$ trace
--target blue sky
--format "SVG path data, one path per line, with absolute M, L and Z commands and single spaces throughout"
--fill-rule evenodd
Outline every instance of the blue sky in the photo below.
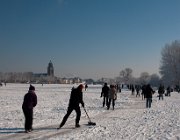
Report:
M 126 68 L 131 68 L 135 77 L 139 76 L 143 72 L 148 72 L 149 74 L 158 73 L 160 64 L 161 55 L 161 51 L 165 44 L 170 43 L 175 40 L 180 40 L 180 0 L 0 0 L 0 66 L 0 72 L 24 72 L 31 71 L 36 73 L 41 72 L 46 72 L 47 66 L 51 59 L 55 68 L 55 75 L 60 77 L 69 76 L 78 76 L 82 78 L 92 78 L 96 79 L 104 77 L 108 77 L 113 78 L 119 75 L 120 71 Z

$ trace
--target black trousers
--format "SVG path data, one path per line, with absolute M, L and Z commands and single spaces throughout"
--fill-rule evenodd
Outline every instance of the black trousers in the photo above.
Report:
M 111 104 L 111 100 L 112 100 L 112 106 L 114 110 L 115 103 L 115 99 L 110 99 L 109 98 L 108 108 L 106 109 L 109 109 Z
M 152 100 L 152 98 L 146 98 L 146 108 L 151 108 Z
M 75 107 L 68 107 L 68 108 L 67 112 L 62 121 L 60 125 L 61 128 L 66 122 L 69 116 L 72 112 L 74 109 L 76 112 L 76 118 L 75 123 L 78 124 L 79 124 L 81 113 L 80 107 L 79 106 Z
M 163 101 L 163 94 L 159 94 L 159 100 L 162 99 Z
M 25 108 L 27 109 L 23 108 L 23 112 L 25 117 L 25 130 L 29 130 L 32 129 L 33 119 L 33 109 L 29 109 Z
M 105 97 L 104 95 L 103 100 L 103 108 L 106 103 L 107 108 L 108 106 L 108 97 Z

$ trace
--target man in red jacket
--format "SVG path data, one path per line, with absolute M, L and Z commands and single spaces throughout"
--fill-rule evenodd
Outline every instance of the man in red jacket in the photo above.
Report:
M 36 106 L 37 102 L 37 97 L 34 91 L 35 91 L 35 87 L 31 85 L 30 85 L 28 93 L 25 94 L 24 99 L 22 106 L 23 111 L 25 118 L 25 132 L 27 133 L 31 131 L 32 131 L 33 117 L 33 108 Z

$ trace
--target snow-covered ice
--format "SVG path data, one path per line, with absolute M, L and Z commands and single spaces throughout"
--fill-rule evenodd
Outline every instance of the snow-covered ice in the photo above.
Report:
M 88 121 L 89 121 L 82 107 L 81 112 L 80 128 L 74 128 L 76 114 L 73 112 L 62 129 L 56 130 L 66 112 L 68 105 L 71 89 L 74 85 L 50 84 L 32 84 L 35 86 L 38 99 L 38 103 L 34 110 L 34 120 L 33 122 L 34 132 L 28 134 L 24 133 L 24 117 L 21 106 L 22 106 L 23 98 L 29 87 L 29 84 L 12 84 L 8 83 L 6 86 L 0 87 L 0 139 L 6 140 L 7 139 L 14 139 L 18 140 L 25 139 L 41 139 L 60 140 L 64 139 L 79 140 L 119 140 L 123 139 L 128 140 L 167 140 L 180 140 L 180 94 L 176 92 L 171 93 L 171 97 L 164 97 L 164 100 L 158 100 L 156 92 L 153 96 L 152 108 L 148 109 L 145 108 L 145 100 L 142 100 L 141 97 L 135 97 L 135 95 L 131 95 L 131 92 L 127 90 L 122 90 L 122 92 L 118 93 L 118 97 L 116 101 L 115 110 L 108 110 L 102 107 L 102 99 L 100 96 L 102 85 L 88 85 L 88 90 L 83 92 L 85 107 L 92 122 L 96 122 L 96 126 L 87 126 Z

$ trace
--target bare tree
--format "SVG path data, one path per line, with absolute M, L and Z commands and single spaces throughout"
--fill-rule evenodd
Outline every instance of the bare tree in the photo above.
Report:
M 162 49 L 161 56 L 162 54 L 161 63 L 160 72 L 162 76 L 163 81 L 167 84 L 180 85 L 180 41 L 176 41 L 178 40 L 175 41 L 171 43 L 173 44 L 166 44 L 164 48 Z
M 152 85 L 150 86 L 157 87 L 159 86 L 161 82 L 160 77 L 156 74 L 152 74 L 150 77 L 150 81 L 148 82 Z
M 131 82 L 132 78 L 132 74 L 133 70 L 130 68 L 126 68 L 120 72 L 120 77 L 124 83 L 129 84 Z
M 139 78 L 139 82 L 143 85 L 144 84 L 148 84 L 150 79 L 150 76 L 148 72 L 142 72 Z

